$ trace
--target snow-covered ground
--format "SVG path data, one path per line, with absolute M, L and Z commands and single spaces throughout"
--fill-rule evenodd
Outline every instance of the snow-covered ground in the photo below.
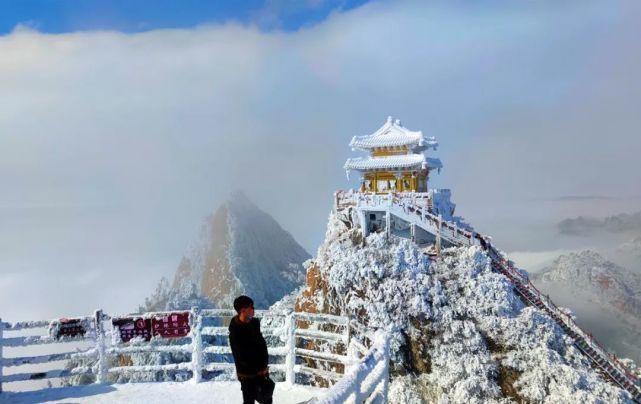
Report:
M 46 389 L 32 392 L 6 393 L 0 393 L 0 403 L 91 403 L 115 403 L 126 402 L 130 404 L 139 403 L 143 404 L 182 403 L 214 403 L 221 404 L 232 403 L 236 404 L 242 402 L 242 395 L 239 382 L 205 382 L 196 384 L 188 382 L 144 383 L 105 385 L 91 385 Z M 277 383 L 273 398 L 274 403 L 283 404 L 291 404 L 304 402 L 314 397 L 321 396 L 326 390 L 314 387 Z

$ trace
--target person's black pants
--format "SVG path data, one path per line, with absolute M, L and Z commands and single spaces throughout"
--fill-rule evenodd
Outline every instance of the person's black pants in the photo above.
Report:
M 243 404 L 253 404 L 257 401 L 263 404 L 272 404 L 272 396 L 274 387 L 274 383 L 269 377 L 259 377 L 261 376 L 242 380 L 240 380 L 243 397 Z

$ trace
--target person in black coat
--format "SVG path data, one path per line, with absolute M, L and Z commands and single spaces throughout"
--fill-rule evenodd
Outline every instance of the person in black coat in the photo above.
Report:
M 244 404 L 252 404 L 256 401 L 265 404 L 271 404 L 273 391 L 275 384 L 269 377 L 267 344 L 260 330 L 260 321 L 254 317 L 253 299 L 243 295 L 236 298 L 234 302 L 234 308 L 238 314 L 232 318 L 229 327 L 229 341 L 234 359 L 238 380 L 240 381 Z

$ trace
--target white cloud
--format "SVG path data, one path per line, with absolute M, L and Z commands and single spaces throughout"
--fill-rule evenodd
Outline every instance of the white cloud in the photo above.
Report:
M 513 228 L 530 220 L 553 223 L 555 212 L 539 203 L 523 204 L 532 197 L 577 194 L 629 195 L 640 191 L 638 141 L 641 54 L 637 40 L 639 7 L 635 2 L 548 2 L 532 4 L 481 5 L 433 3 L 374 3 L 346 13 L 336 13 L 317 26 L 292 33 L 264 32 L 247 25 L 202 26 L 191 30 L 159 30 L 136 34 L 93 32 L 52 35 L 21 29 L 0 38 L 0 246 L 0 274 L 16 270 L 16 266 L 41 271 L 36 281 L 97 270 L 96 280 L 124 278 L 141 267 L 134 285 L 121 282 L 131 308 L 145 296 L 161 274 L 169 274 L 204 217 L 234 188 L 243 188 L 312 252 L 322 237 L 333 190 L 346 186 L 342 169 L 350 137 L 376 129 L 390 113 L 403 119 L 407 126 L 440 137 L 445 170 L 435 184 L 452 188 L 461 213 L 508 245 L 515 236 Z M 525 249 L 528 237 L 521 234 L 507 249 Z M 24 299 L 49 299 L 26 291 Z M 0 297 L 1 313 L 8 303 Z
M 527 268 L 528 272 L 534 273 L 552 264 L 552 262 L 562 254 L 568 254 L 571 250 L 561 249 L 563 250 L 539 251 L 518 251 L 510 252 L 509 255 L 510 259 L 514 261 L 516 265 L 522 268 Z

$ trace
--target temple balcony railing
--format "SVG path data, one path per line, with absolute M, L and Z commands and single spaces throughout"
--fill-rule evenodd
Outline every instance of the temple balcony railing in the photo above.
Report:
M 335 208 L 343 208 L 351 206 L 356 206 L 358 200 L 367 200 L 388 201 L 392 199 L 397 201 L 401 201 L 405 203 L 412 203 L 414 206 L 425 207 L 432 211 L 435 190 L 429 190 L 428 192 L 399 192 L 395 191 L 383 192 L 363 192 L 351 190 L 340 190 L 335 193 Z M 436 190 L 438 192 L 444 190 Z

